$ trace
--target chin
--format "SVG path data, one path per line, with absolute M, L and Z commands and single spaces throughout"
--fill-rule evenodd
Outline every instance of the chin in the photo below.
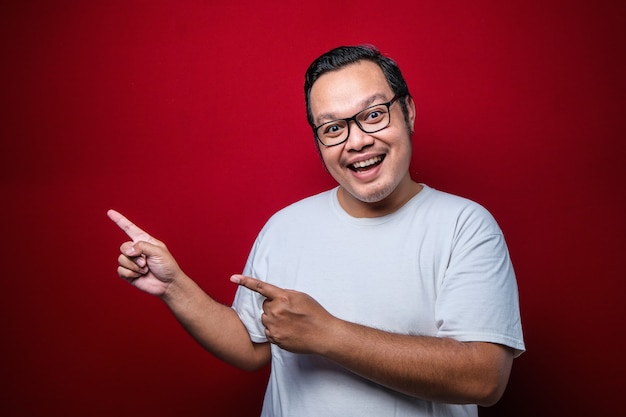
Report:
M 384 187 L 379 187 L 376 189 L 363 192 L 350 191 L 350 195 L 351 194 L 357 199 L 365 203 L 378 203 L 382 201 L 391 195 L 395 187 L 389 186 Z

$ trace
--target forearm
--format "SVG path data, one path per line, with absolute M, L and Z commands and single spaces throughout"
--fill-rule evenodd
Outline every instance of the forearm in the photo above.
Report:
M 338 363 L 356 374 L 403 393 L 431 401 L 453 403 L 474 403 L 487 406 L 494 404 L 501 396 L 507 383 L 512 361 L 512 353 L 502 346 L 488 343 L 462 343 L 451 339 L 431 337 L 399 335 L 337 320 L 336 325 L 330 326 L 332 334 L 326 336 L 326 341 L 318 345 L 323 349 L 320 354 Z
M 256 370 L 268 363 L 270 355 L 269 344 L 256 344 L 252 342 L 247 331 L 235 311 L 231 308 L 216 301 L 209 296 L 189 277 L 184 276 L 172 283 L 162 298 L 177 319 L 193 338 L 208 351 L 217 357 L 237 367 L 247 370 Z

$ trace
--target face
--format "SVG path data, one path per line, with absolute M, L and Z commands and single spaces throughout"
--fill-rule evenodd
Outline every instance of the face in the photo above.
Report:
M 319 144 L 323 161 L 330 173 L 340 186 L 339 195 L 340 203 L 349 213 L 358 217 L 376 216 L 393 211 L 415 194 L 417 185 L 410 179 L 409 170 L 411 155 L 411 144 L 409 128 L 405 121 L 400 102 L 396 101 L 390 108 L 390 125 L 383 130 L 373 133 L 364 133 L 352 120 L 348 140 L 340 145 L 329 147 Z M 390 101 L 394 95 L 379 65 L 369 61 L 362 61 L 327 73 L 319 77 L 312 87 L 310 95 L 310 104 L 315 126 L 332 120 L 350 117 L 367 107 Z M 407 97 L 408 117 L 409 125 L 412 129 L 415 117 L 415 108 L 411 99 Z

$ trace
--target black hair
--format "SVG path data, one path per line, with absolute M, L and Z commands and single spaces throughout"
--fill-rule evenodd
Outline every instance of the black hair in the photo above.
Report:
M 400 101 L 403 113 L 408 126 L 408 114 L 406 102 L 406 96 L 410 96 L 408 87 L 396 62 L 390 58 L 385 56 L 373 45 L 360 45 L 356 46 L 343 46 L 332 49 L 319 57 L 310 65 L 305 75 L 305 79 L 304 88 L 308 123 L 313 127 L 314 123 L 313 117 L 310 106 L 310 94 L 312 86 L 319 77 L 328 72 L 337 70 L 345 66 L 364 60 L 370 61 L 377 64 L 381 69 L 387 81 L 395 96 L 403 98 Z

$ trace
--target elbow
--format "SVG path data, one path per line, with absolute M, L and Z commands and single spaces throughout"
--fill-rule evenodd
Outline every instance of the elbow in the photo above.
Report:
M 260 370 L 264 368 L 267 364 L 267 362 L 257 362 L 247 361 L 245 362 L 244 362 L 233 364 L 234 365 L 238 368 L 244 371 L 249 372 L 255 372 Z
M 253 356 L 245 357 L 234 357 L 216 356 L 224 362 L 234 367 L 247 372 L 254 372 L 262 369 L 270 362 L 261 358 Z
M 494 405 L 500 400 L 504 393 L 507 386 L 511 371 L 513 358 L 513 354 L 511 349 L 502 346 L 492 345 L 499 352 L 495 357 L 491 356 L 490 364 L 484 368 L 485 372 L 475 385 L 476 389 L 475 394 L 475 403 L 480 406 L 485 407 L 490 407 Z
M 271 356 L 271 351 L 269 343 L 265 342 L 266 343 L 253 343 L 252 348 L 247 354 L 236 357 L 226 361 L 238 368 L 248 372 L 254 372 L 262 369 L 269 364 Z
M 493 387 L 486 387 L 483 392 L 478 394 L 475 403 L 482 407 L 490 407 L 496 404 L 501 398 L 506 388 L 506 384 L 503 386 L 498 385 Z
M 506 386 L 506 382 L 495 381 L 489 378 L 483 378 L 479 380 L 475 380 L 470 384 L 465 386 L 451 395 L 437 396 L 431 396 L 421 397 L 438 402 L 453 404 L 475 404 L 482 407 L 490 407 L 494 405 L 500 400 L 504 393 Z
M 485 407 L 490 407 L 496 404 L 500 400 L 504 393 L 508 383 L 510 367 L 499 368 L 499 370 L 489 377 L 483 378 L 479 385 L 479 389 L 475 393 L 475 403 L 480 406 Z

